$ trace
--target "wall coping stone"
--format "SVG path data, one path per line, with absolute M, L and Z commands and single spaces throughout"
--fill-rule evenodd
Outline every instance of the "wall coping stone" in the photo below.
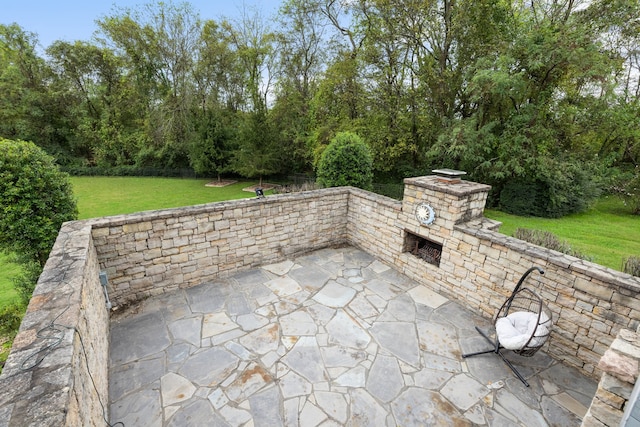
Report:
M 153 220 L 157 220 L 216 212 L 252 206 L 278 204 L 284 201 L 315 199 L 319 197 L 331 195 L 341 195 L 348 194 L 353 191 L 353 187 L 332 187 L 334 188 L 321 189 L 295 193 L 272 195 L 260 199 L 256 198 L 239 199 L 165 209 L 143 211 L 134 213 L 102 217 L 84 220 L 83 221 L 95 228 L 99 228 L 107 226 L 116 226 Z
M 428 175 L 428 176 L 405 178 L 403 182 L 406 186 L 407 184 L 451 195 L 458 196 L 458 197 L 477 193 L 488 192 L 491 188 L 491 186 L 486 184 L 482 184 L 470 181 L 462 181 L 455 183 L 449 183 L 443 182 L 435 175 Z
M 400 211 L 402 206 L 402 202 L 398 200 L 392 198 L 367 191 L 359 188 L 353 187 L 337 187 L 335 188 L 345 189 L 349 191 L 350 195 L 354 195 L 367 200 L 375 202 L 379 205 L 384 207 L 394 209 L 392 210 Z
M 129 214 L 115 215 L 88 219 L 82 221 L 95 228 L 110 227 L 141 222 L 188 216 L 193 216 L 207 213 L 224 211 L 231 208 L 236 209 L 245 207 L 276 204 L 286 201 L 295 200 L 316 199 L 323 196 L 329 196 L 349 194 L 353 189 L 352 187 L 334 187 L 316 190 L 303 191 L 296 193 L 278 194 L 262 198 L 253 198 L 229 200 L 220 202 L 214 202 L 197 205 L 177 207 L 178 208 L 159 209 L 137 212 Z

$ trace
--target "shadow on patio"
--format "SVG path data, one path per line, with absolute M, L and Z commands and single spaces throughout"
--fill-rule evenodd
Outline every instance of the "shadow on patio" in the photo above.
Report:
M 489 319 L 479 318 L 459 304 L 432 292 L 360 250 L 347 247 L 320 250 L 296 259 L 244 272 L 228 278 L 151 298 L 112 316 L 109 378 L 111 423 L 153 426 L 319 426 L 346 425 L 369 426 L 455 426 L 474 425 L 507 426 L 579 425 L 596 390 L 596 382 L 538 352 L 532 359 L 508 355 L 532 385 L 527 389 L 495 354 L 462 360 L 461 353 L 488 348 L 473 327 L 490 328 Z

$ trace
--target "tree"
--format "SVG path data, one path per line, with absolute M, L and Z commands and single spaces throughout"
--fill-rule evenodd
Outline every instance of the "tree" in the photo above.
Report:
M 237 113 L 238 129 L 234 143 L 235 149 L 232 154 L 232 167 L 234 171 L 247 178 L 260 177 L 260 184 L 263 176 L 279 172 L 282 170 L 277 158 L 279 150 L 274 124 L 269 115 L 269 99 L 271 94 L 274 60 L 274 45 L 275 37 L 262 16 L 257 11 L 250 14 L 245 9 L 241 20 L 234 22 L 223 21 L 222 29 L 229 46 L 237 57 L 238 70 L 243 78 L 242 85 L 245 91 L 243 110 Z
M 318 2 L 306 0 L 286 0 L 281 7 L 279 20 L 281 30 L 277 36 L 278 70 L 278 78 L 276 86 L 276 98 L 271 113 L 278 130 L 281 143 L 289 148 L 281 151 L 281 162 L 286 170 L 296 172 L 309 172 L 311 168 L 311 151 L 308 145 L 312 131 L 311 124 L 310 105 L 317 88 L 325 62 L 327 43 L 325 39 L 326 31 Z
M 362 55 L 362 60 L 365 64 L 369 89 L 367 103 L 371 107 L 366 109 L 361 132 L 371 144 L 374 155 L 374 168 L 377 174 L 384 173 L 398 174 L 400 169 L 409 168 L 419 159 L 418 143 L 419 143 L 416 101 L 414 96 L 416 79 L 415 68 L 416 48 L 410 36 L 414 30 L 415 21 L 423 19 L 416 9 L 416 2 L 405 1 L 400 8 L 394 3 L 383 0 L 361 3 L 361 26 L 365 34 Z
M 135 10 L 129 9 L 120 9 L 112 16 L 104 18 L 97 23 L 109 40 L 104 40 L 105 45 L 111 43 L 118 55 L 126 59 L 126 73 L 135 83 L 138 96 L 142 99 L 145 112 L 144 122 L 147 141 L 137 160 L 139 164 L 159 162 L 166 167 L 185 167 L 188 163 L 188 143 L 192 135 L 190 112 L 194 93 L 193 76 L 198 45 L 201 39 L 201 22 L 199 16 L 187 2 L 176 5 L 172 3 L 154 2 Z
M 198 52 L 198 61 L 195 68 L 194 75 L 197 103 L 202 112 L 209 109 L 225 109 L 232 113 L 241 109 L 244 104 L 244 77 L 239 56 L 233 47 L 225 29 L 218 23 L 212 20 L 204 21 Z
M 78 160 L 83 159 L 86 163 L 109 167 L 134 164 L 139 147 L 138 141 L 144 140 L 142 125 L 145 109 L 141 102 L 143 98 L 136 96 L 134 84 L 128 79 L 122 79 L 123 59 L 116 56 L 111 49 L 79 41 L 72 43 L 57 40 L 47 50 L 58 84 L 64 91 L 69 111 L 67 122 L 72 131 L 69 136 L 69 146 Z
M 194 114 L 196 133 L 190 148 L 189 154 L 190 164 L 194 171 L 198 174 L 209 176 L 216 175 L 219 181 L 221 178 L 221 174 L 229 169 L 230 155 L 230 146 L 232 138 L 230 128 L 223 116 L 222 111 L 218 109 L 211 108 L 202 111 L 198 109 Z
M 221 25 L 223 36 L 237 58 L 240 73 L 243 77 L 242 85 L 246 94 L 244 102 L 245 111 L 262 111 L 268 108 L 272 87 L 274 60 L 274 46 L 275 36 L 269 27 L 266 20 L 256 11 L 243 10 L 242 19 L 233 22 L 223 21 Z
M 236 139 L 237 148 L 233 151 L 232 164 L 232 169 L 244 177 L 251 178 L 259 177 L 260 181 L 259 185 L 262 185 L 262 179 L 265 175 L 269 175 L 278 172 L 277 157 L 278 148 L 276 145 L 276 139 L 273 127 L 266 114 L 265 110 L 239 115 L 236 120 L 240 122 L 239 128 Z
M 536 215 L 557 216 L 584 210 L 598 193 L 594 176 L 584 177 L 596 159 L 594 136 L 589 123 L 611 116 L 612 84 L 616 63 L 602 46 L 599 33 L 593 30 L 592 24 L 582 19 L 575 3 L 537 2 L 530 5 L 512 5 L 509 22 L 514 16 L 512 36 L 477 58 L 470 69 L 462 92 L 470 107 L 461 117 L 452 119 L 430 151 L 434 163 L 468 171 L 475 180 L 491 184 L 495 195 L 501 194 L 505 185 L 510 187 L 506 193 L 521 200 L 509 199 L 509 205 L 530 205 L 531 194 L 521 190 L 523 184 L 536 187 L 549 203 L 534 210 Z
M 356 134 L 349 132 L 341 132 L 334 137 L 322 154 L 319 163 L 317 173 L 317 179 L 319 184 L 324 187 L 347 186 L 353 186 L 365 189 L 370 190 L 372 186 L 373 173 L 372 168 L 373 162 L 371 152 L 369 148 L 363 140 Z
M 6 25 L 0 24 L 0 95 L 0 137 L 35 141 L 50 153 L 63 154 L 67 151 L 65 134 L 68 128 L 64 122 L 66 106 L 56 87 L 51 83 L 52 73 L 47 63 L 37 55 L 38 38 L 36 34 L 24 30 L 16 24 Z
M 558 202 L 572 200 L 565 185 L 558 186 L 552 167 L 573 172 L 578 164 L 596 164 L 598 173 L 631 170 L 639 163 L 640 132 L 637 125 L 640 101 L 639 0 L 622 0 L 506 2 L 501 0 L 283 0 L 277 20 L 265 19 L 248 8 L 238 20 L 202 21 L 189 4 L 153 1 L 136 9 L 119 9 L 97 22 L 102 32 L 91 42 L 56 42 L 47 49 L 47 58 L 38 57 L 37 36 L 14 25 L 0 25 L 0 137 L 34 141 L 65 167 L 81 165 L 175 168 L 191 167 L 199 173 L 233 171 L 248 176 L 309 171 L 317 166 L 321 154 L 338 131 L 358 133 L 372 150 L 375 179 L 393 181 L 438 167 L 464 168 L 474 180 L 493 185 L 492 204 L 508 182 L 543 183 L 542 194 L 556 194 Z M 585 187 L 573 194 L 588 194 Z
M 53 159 L 34 144 L 29 142 L 0 139 L 0 222 L 0 249 L 16 256 L 17 261 L 22 264 L 24 274 L 17 284 L 18 290 L 25 302 L 29 300 L 37 279 L 44 266 L 62 223 L 77 218 L 77 208 L 71 185 L 66 174 L 60 172 Z

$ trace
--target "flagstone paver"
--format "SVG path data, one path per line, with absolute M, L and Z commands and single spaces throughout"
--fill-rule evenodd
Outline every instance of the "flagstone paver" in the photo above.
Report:
M 596 389 L 596 383 L 540 352 L 530 359 L 506 353 L 508 358 L 528 377 L 531 387 L 524 387 L 498 357 L 490 354 L 462 360 L 461 353 L 486 349 L 487 343 L 474 329 L 476 325 L 489 331 L 490 321 L 420 285 L 361 250 L 348 247 L 322 250 L 298 258 L 239 273 L 232 277 L 151 298 L 123 311 L 112 319 L 109 380 L 111 423 L 165 427 L 193 425 L 220 426 L 408 426 L 525 426 L 578 425 Z

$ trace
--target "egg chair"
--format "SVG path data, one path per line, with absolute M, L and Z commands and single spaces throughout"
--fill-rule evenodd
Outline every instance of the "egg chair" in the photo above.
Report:
M 541 268 L 534 266 L 527 270 L 520 279 L 509 298 L 503 303 L 493 320 L 496 335 L 493 339 L 478 327 L 474 328 L 493 346 L 488 350 L 464 354 L 461 356 L 465 358 L 485 354 L 494 353 L 501 357 L 518 378 L 528 387 L 528 382 L 504 355 L 502 350 L 509 350 L 523 357 L 532 357 L 546 342 L 550 336 L 552 325 L 552 313 L 544 303 L 541 297 L 532 290 L 522 286 L 524 282 L 533 271 L 537 271 L 541 275 L 545 274 Z

